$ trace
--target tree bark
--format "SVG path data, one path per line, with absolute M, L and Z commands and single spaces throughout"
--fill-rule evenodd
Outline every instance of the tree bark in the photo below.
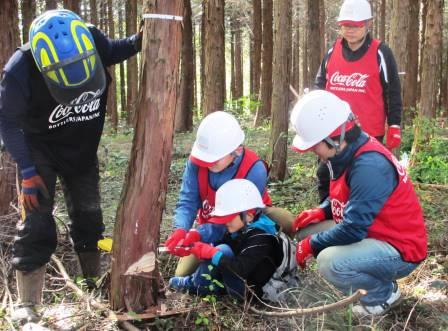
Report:
M 21 1 L 22 21 L 22 39 L 23 43 L 24 43 L 28 42 L 29 36 L 29 29 L 36 11 L 36 4 L 34 0 L 23 0 Z
M 262 36 L 262 9 L 261 0 L 253 0 L 252 32 L 253 37 L 252 50 L 251 52 L 252 56 L 252 84 L 251 95 L 253 95 L 255 100 L 258 100 L 260 91 L 261 66 Z
M 173 21 L 147 20 L 144 29 L 142 60 L 142 78 L 138 104 L 138 112 L 132 150 L 121 201 L 117 213 L 117 220 L 114 232 L 114 241 L 111 280 L 111 308 L 116 310 L 125 308 L 125 303 L 128 310 L 138 312 L 156 304 L 158 295 L 159 275 L 157 262 L 152 272 L 143 272 L 137 275 L 125 275 L 128 267 L 145 255 L 152 252 L 156 254 L 159 241 L 161 220 L 167 192 L 167 180 L 171 157 L 181 43 L 181 22 Z M 144 0 L 143 12 L 182 16 L 184 0 L 158 1 L 154 0 Z
M 406 31 L 410 25 L 410 17 L 408 8 L 413 0 L 392 0 L 392 19 L 390 25 L 390 48 L 392 49 L 397 65 L 398 72 L 405 72 L 407 65 L 407 61 L 409 49 L 413 46 L 407 45 L 408 39 L 403 37 L 403 31 Z M 407 76 L 401 76 L 401 86 L 405 80 L 409 80 Z M 403 96 L 403 89 L 402 91 L 401 90 Z
M 45 5 L 45 10 L 49 10 L 56 9 L 57 7 L 57 0 L 46 0 Z
M 98 23 L 97 3 L 97 1 L 95 0 L 89 0 L 90 10 L 90 22 L 94 25 L 96 26 Z
M 312 88 L 314 84 L 314 80 L 322 58 L 321 53 L 321 43 L 323 39 L 322 36 L 323 34 L 320 28 L 320 14 L 319 1 L 311 0 L 307 0 L 307 5 L 308 21 L 306 26 L 307 40 L 307 58 L 308 70 L 306 76 L 306 81 L 304 87 Z
M 296 91 L 300 91 L 300 72 L 301 74 L 300 65 L 300 43 L 301 38 L 300 27 L 300 18 L 299 20 L 300 10 L 298 2 L 294 8 L 294 13 L 295 13 L 293 22 L 294 22 L 293 44 L 292 49 L 293 47 L 293 61 L 292 70 L 291 83 L 296 90 Z
M 120 94 L 120 114 L 121 118 L 125 117 L 126 119 L 125 113 L 126 115 L 126 97 L 125 64 L 124 62 L 120 62 L 119 66 L 119 70 Z M 123 26 L 124 22 L 123 21 L 123 13 L 126 17 L 124 5 L 120 1 L 118 11 L 118 31 L 119 37 L 120 39 L 125 37 Z
M 304 29 L 302 34 L 301 47 L 302 53 L 301 51 L 302 63 L 302 78 L 301 91 L 305 89 L 305 88 L 309 88 L 308 81 L 308 57 L 309 51 L 307 47 L 308 39 L 308 23 L 309 19 L 307 15 L 304 15 L 303 22 Z M 304 5 L 304 12 L 307 13 L 308 4 L 305 0 Z
M 109 86 L 107 108 L 107 112 L 109 115 L 109 117 L 113 131 L 116 132 L 118 125 L 117 98 L 116 87 L 116 80 L 115 65 L 108 67 L 109 73 L 112 79 Z M 113 11 L 112 0 L 107 0 L 108 22 L 108 33 L 109 37 L 113 39 L 115 38 L 114 15 Z
M 240 99 L 243 95 L 243 68 L 242 45 L 242 36 L 241 25 L 239 21 L 236 21 L 234 34 L 235 40 L 234 49 L 235 79 L 235 93 L 236 94 L 232 95 L 233 99 Z
M 291 0 L 276 0 L 274 3 L 274 23 L 275 27 L 274 42 L 273 84 L 272 105 L 272 112 L 271 121 L 272 125 L 270 138 L 271 160 L 271 164 L 270 177 L 275 180 L 284 180 L 287 173 L 286 161 L 287 157 L 288 116 L 289 94 L 287 92 L 289 89 L 290 57 L 284 55 L 290 54 L 291 40 Z
M 402 122 L 405 124 L 410 125 L 413 117 L 412 109 L 415 109 L 417 105 L 418 87 L 417 80 L 418 82 L 418 63 L 419 47 L 416 45 L 420 45 L 419 30 L 419 24 L 411 24 L 406 28 L 407 34 L 407 45 L 409 45 L 407 52 L 406 66 L 405 69 L 406 74 L 402 84 L 403 100 L 403 118 Z M 414 0 L 409 2 L 409 6 L 407 10 L 409 11 L 409 22 L 419 22 L 420 0 Z
M 224 22 L 224 0 L 205 0 L 205 18 L 204 27 L 205 33 L 204 46 L 205 50 L 204 57 L 205 66 L 204 77 L 203 114 L 205 116 L 215 111 L 224 109 L 224 104 L 226 92 L 225 67 Z
M 0 21 L 5 22 L 9 22 L 4 27 L 0 36 L 0 43 L 2 46 L 0 49 L 0 68 L 3 68 L 14 51 L 20 44 L 20 40 L 18 26 L 18 9 L 16 0 L 4 0 L 0 2 Z M 5 215 L 12 212 L 10 205 L 17 197 L 15 182 L 16 174 L 16 166 L 9 153 L 0 149 L 0 215 Z M 2 144 L 0 140 L 0 147 Z
M 386 35 L 386 1 L 388 0 L 381 0 L 379 8 L 379 13 L 380 13 L 379 17 L 378 36 L 380 40 L 385 41 Z M 417 0 L 411 0 L 411 2 L 415 2 Z
M 432 133 L 422 129 L 422 121 L 425 119 L 434 119 L 436 115 L 439 73 L 440 68 L 441 56 L 440 50 L 442 47 L 442 16 L 443 0 L 432 0 L 428 2 L 426 18 L 426 25 L 424 39 L 422 63 L 421 88 L 421 93 L 420 106 L 418 114 L 419 120 L 416 127 L 411 154 L 411 164 L 414 165 L 417 153 L 421 150 L 422 146 L 428 142 Z
M 64 8 L 72 11 L 80 15 L 80 0 L 63 0 L 63 4 Z
M 184 0 L 183 21 L 182 44 L 181 77 L 179 93 L 177 100 L 175 123 L 175 132 L 183 132 L 190 131 L 192 127 L 194 91 L 194 72 L 195 74 L 194 65 L 193 44 L 192 21 L 192 17 L 191 0 Z
M 261 94 L 260 99 L 261 103 L 260 107 L 258 107 L 254 123 L 256 127 L 262 125 L 265 120 L 270 117 L 271 113 L 272 93 L 272 72 L 273 50 L 273 0 L 263 0 L 262 17 L 263 24 L 262 45 L 262 61 L 261 84 Z
M 130 125 L 134 122 L 133 118 L 134 118 L 136 110 L 136 105 L 138 89 L 138 78 L 137 57 L 135 56 L 127 59 L 127 92 L 126 113 L 127 124 Z M 131 36 L 137 32 L 137 0 L 127 0 L 126 3 L 126 35 Z

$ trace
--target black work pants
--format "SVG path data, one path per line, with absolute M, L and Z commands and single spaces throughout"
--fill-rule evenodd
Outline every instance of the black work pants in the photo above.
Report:
M 97 241 L 102 238 L 104 227 L 100 205 L 99 182 L 99 171 L 97 162 L 86 170 L 78 174 L 64 175 L 58 172 L 49 160 L 39 152 L 33 151 L 32 154 L 38 173 L 42 178 L 49 192 L 50 199 L 46 199 L 39 193 L 38 197 L 40 206 L 38 210 L 26 211 L 26 216 L 19 228 L 13 247 L 13 256 L 12 263 L 15 268 L 22 271 L 32 271 L 47 263 L 56 248 L 57 242 L 57 234 L 55 222 L 52 214 L 54 202 L 56 179 L 59 178 L 63 191 L 70 220 L 70 233 L 76 252 L 97 251 Z

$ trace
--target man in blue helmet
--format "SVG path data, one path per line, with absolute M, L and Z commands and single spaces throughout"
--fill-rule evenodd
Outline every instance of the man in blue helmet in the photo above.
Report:
M 25 217 L 14 243 L 12 263 L 16 270 L 16 274 L 20 305 L 13 317 L 18 320 L 31 320 L 37 318 L 33 307 L 40 303 L 46 265 L 57 244 L 56 226 L 52 214 L 54 200 L 56 179 L 60 180 L 71 220 L 70 233 L 85 277 L 96 277 L 99 272 L 99 253 L 97 249 L 97 241 L 102 238 L 104 227 L 100 205 L 98 161 L 96 153 L 103 129 L 106 110 L 107 92 L 111 78 L 105 68 L 118 63 L 136 54 L 141 49 L 141 34 L 118 40 L 111 40 L 95 27 L 88 25 L 76 14 L 67 10 L 50 10 L 35 19 L 30 27 L 29 42 L 16 51 L 5 66 L 0 84 L 0 132 L 5 145 L 20 169 L 22 193 L 21 199 L 25 212 Z

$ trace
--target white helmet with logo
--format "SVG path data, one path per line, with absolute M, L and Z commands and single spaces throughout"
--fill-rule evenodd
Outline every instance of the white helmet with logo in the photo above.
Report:
M 244 141 L 245 135 L 238 122 L 234 116 L 229 113 L 221 111 L 216 111 L 205 117 L 199 125 L 196 137 L 191 153 L 190 159 L 195 163 L 202 163 L 204 166 L 211 165 L 225 156 L 236 150 Z
M 224 216 L 233 215 L 242 212 L 257 208 L 264 208 L 265 204 L 263 203 L 261 195 L 254 183 L 246 179 L 234 179 L 225 183 L 217 190 L 216 194 L 215 209 L 211 215 L 216 216 L 209 221 L 212 222 L 215 218 L 216 222 L 223 223 L 219 220 Z
M 346 21 L 350 21 L 359 22 L 368 20 L 372 18 L 372 13 L 370 3 L 366 0 L 345 0 L 342 5 L 340 11 L 339 16 L 337 20 L 339 22 Z
M 304 95 L 295 105 L 291 114 L 290 119 L 296 134 L 292 144 L 294 149 L 304 152 L 331 135 L 334 136 L 332 133 L 351 118 L 351 110 L 349 104 L 330 92 L 323 90 L 316 90 Z

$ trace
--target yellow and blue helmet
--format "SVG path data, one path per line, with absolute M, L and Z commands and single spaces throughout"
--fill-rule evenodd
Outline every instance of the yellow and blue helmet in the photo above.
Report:
M 51 94 L 57 102 L 67 105 L 79 105 L 87 103 L 101 95 L 104 91 L 106 84 L 104 69 L 97 52 L 92 34 L 82 19 L 73 12 L 66 10 L 50 10 L 37 17 L 32 23 L 29 31 L 30 49 L 39 70 L 43 76 Z

